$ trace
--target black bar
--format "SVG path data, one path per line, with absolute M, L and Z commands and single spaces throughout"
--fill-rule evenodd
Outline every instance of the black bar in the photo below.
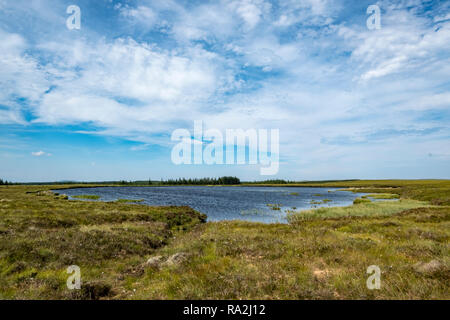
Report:
M 163 301 L 104 301 L 0 301 L 0 307 L 3 314 L 11 314 L 16 317 L 30 312 L 47 317 L 63 318 L 67 316 L 84 318 L 88 315 L 92 316 L 121 318 L 125 320 L 137 316 L 142 319 L 277 319 L 308 319 L 328 315 L 362 319 L 368 316 L 383 319 L 387 316 L 402 316 L 415 315 L 426 310 L 432 310 L 439 313 L 438 309 L 448 309 L 450 300 L 444 301 L 372 301 L 360 300 L 328 301 L 324 300 L 292 301 L 255 300 L 225 301 L 206 300 L 202 301 L 181 301 L 177 300 Z

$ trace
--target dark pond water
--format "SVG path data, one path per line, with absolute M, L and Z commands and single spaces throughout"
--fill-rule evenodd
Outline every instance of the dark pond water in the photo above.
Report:
M 108 187 L 67 189 L 59 192 L 67 194 L 71 198 L 76 195 L 97 195 L 101 197 L 99 201 L 114 201 L 118 199 L 144 199 L 140 204 L 157 205 L 187 205 L 207 215 L 209 221 L 232 220 L 245 220 L 258 222 L 271 223 L 277 222 L 286 223 L 286 211 L 295 208 L 296 210 L 327 206 L 344 206 L 352 204 L 353 200 L 363 194 L 327 188 L 281 187 L 219 187 L 197 186 L 175 186 L 171 187 Z M 324 199 L 332 200 L 323 202 Z

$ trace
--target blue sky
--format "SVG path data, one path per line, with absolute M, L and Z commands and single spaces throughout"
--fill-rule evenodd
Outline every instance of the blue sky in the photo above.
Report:
M 152 0 L 147 1 L 71 0 L 0 0 L 0 178 L 16 181 L 99 180 L 126 180 L 235 175 L 245 180 L 280 178 L 295 180 L 362 178 L 450 178 L 450 3 L 446 1 L 415 1 L 242 0 L 190 1 Z M 227 129 L 280 129 L 280 168 L 276 177 L 261 176 L 258 165 L 174 165 L 170 157 L 172 148 L 171 133 L 178 128 L 193 130 L 194 120 L 202 120 L 206 128 Z M 66 7 L 77 4 L 81 10 L 81 30 L 66 29 Z M 368 30 L 366 8 L 374 3 L 381 8 L 381 29 Z

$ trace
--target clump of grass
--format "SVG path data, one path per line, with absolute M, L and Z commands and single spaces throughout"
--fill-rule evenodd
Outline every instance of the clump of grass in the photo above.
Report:
M 296 196 L 300 195 L 299 194 L 298 192 L 292 192 L 290 193 L 289 194 L 289 195 Z
M 333 200 L 328 199 L 324 199 L 322 200 L 312 200 L 311 199 L 310 204 L 315 205 L 323 204 L 331 202 Z
M 100 196 L 96 195 L 76 195 L 71 197 L 74 197 L 72 198 L 80 199 L 93 200 L 97 200 L 101 198 Z
M 118 199 L 114 202 L 121 203 L 139 203 L 144 201 L 144 199 Z
M 371 201 L 370 199 L 362 198 L 356 198 L 353 202 L 354 205 L 364 203 L 370 203 Z
M 370 194 L 362 196 L 362 198 L 366 198 L 381 199 L 398 199 L 401 197 L 397 194 L 383 193 L 374 193 Z
M 421 201 L 405 199 L 401 199 L 403 200 L 395 201 L 362 202 L 356 205 L 341 207 L 325 207 L 295 212 L 290 212 L 287 217 L 289 223 L 294 224 L 307 220 L 350 217 L 371 217 L 388 216 L 409 209 L 424 207 L 430 207 L 428 203 Z
M 281 210 L 281 208 L 282 204 L 267 204 L 267 206 L 273 210 L 279 210 L 277 211 Z
M 318 196 L 319 197 L 323 195 L 321 194 L 315 193 L 317 194 L 313 194 L 313 196 Z

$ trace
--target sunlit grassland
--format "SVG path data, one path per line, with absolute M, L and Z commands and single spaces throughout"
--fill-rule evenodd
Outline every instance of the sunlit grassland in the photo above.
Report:
M 116 202 L 121 203 L 139 203 L 145 201 L 142 199 L 119 199 L 117 200 L 116 201 Z
M 398 201 L 383 201 L 371 202 L 368 199 L 359 199 L 368 201 L 370 202 L 356 202 L 357 198 L 354 205 L 341 207 L 325 207 L 307 210 L 297 211 L 290 211 L 288 214 L 288 220 L 292 225 L 300 221 L 318 219 L 331 219 L 347 217 L 376 217 L 387 216 L 404 211 L 405 210 L 417 208 L 425 208 L 431 206 L 426 203 L 428 202 L 406 199 L 402 199 Z
M 99 298 L 98 294 L 90 291 L 100 291 L 106 298 L 117 294 L 121 283 L 118 279 L 131 272 L 130 266 L 168 243 L 171 238 L 192 228 L 197 224 L 205 220 L 205 216 L 187 207 L 153 207 L 117 202 L 72 201 L 63 195 L 54 195 L 48 186 L 9 186 L 0 188 L 0 298 L 33 299 Z M 78 265 L 81 269 L 85 290 L 71 291 L 66 288 L 66 268 L 71 265 Z
M 99 200 L 100 198 L 100 196 L 96 195 L 76 195 L 72 197 L 76 199 L 95 200 Z
M 279 224 L 270 225 L 242 222 L 230 222 L 210 223 L 197 227 L 195 231 L 185 234 L 157 253 L 168 257 L 176 252 L 190 252 L 191 258 L 183 264 L 159 269 L 148 269 L 142 277 L 134 279 L 129 286 L 137 290 L 134 298 L 181 299 L 329 299 L 449 299 L 449 264 L 448 231 L 450 214 L 447 208 L 428 208 L 423 210 L 414 209 L 397 216 L 378 217 L 373 219 L 361 218 L 349 218 L 333 220 L 313 220 L 292 226 Z M 371 265 L 377 265 L 382 269 L 381 290 L 369 290 L 366 286 L 366 268 Z M 430 261 L 437 258 L 442 264 L 441 269 L 428 273 L 419 273 L 414 269 L 417 263 Z
M 63 194 L 55 195 L 48 191 L 52 186 L 16 186 L 0 187 L 0 298 L 15 299 L 86 299 L 91 298 L 114 299 L 450 299 L 450 207 L 442 204 L 448 203 L 450 181 L 381 181 L 335 182 L 327 187 L 364 189 L 366 193 L 386 193 L 399 195 L 400 200 L 378 201 L 337 208 L 320 208 L 293 214 L 289 224 L 267 224 L 231 221 L 201 223 L 205 218 L 188 207 L 152 207 L 125 202 L 69 201 Z M 68 291 L 66 267 L 73 264 L 80 266 L 83 280 L 82 290 Z M 367 269 L 371 265 L 378 265 L 382 272 L 380 290 L 370 290 L 366 287 Z M 146 263 L 149 258 L 158 261 L 167 261 L 178 254 L 184 257 L 175 263 Z
M 380 194 L 373 193 L 375 194 L 370 194 L 362 196 L 361 198 L 365 198 L 382 199 L 398 199 L 400 196 L 398 194 L 394 194 L 386 193 L 388 194 L 382 193 L 378 193 Z

